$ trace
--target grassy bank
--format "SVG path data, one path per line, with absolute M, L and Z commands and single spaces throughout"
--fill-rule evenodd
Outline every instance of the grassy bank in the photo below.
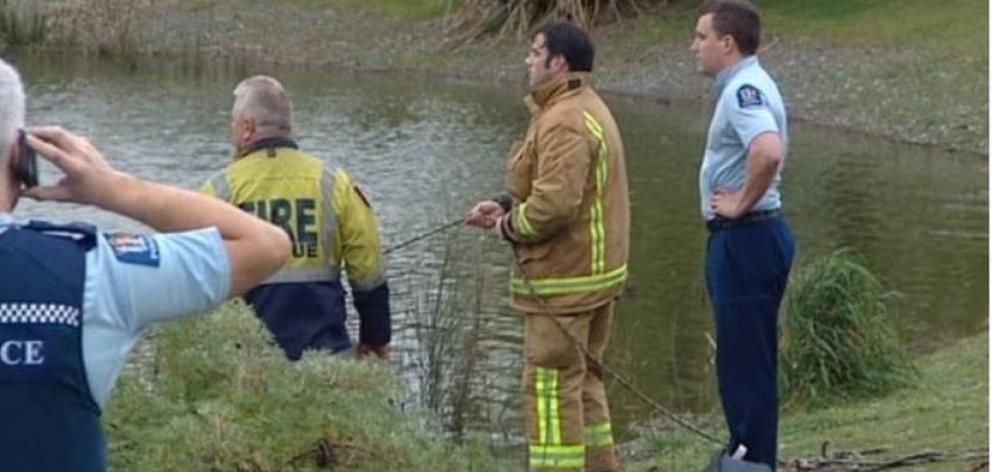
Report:
M 795 411 L 783 413 L 780 428 L 780 459 L 808 458 L 820 455 L 824 443 L 828 442 L 827 453 L 843 451 L 862 451 L 884 447 L 882 452 L 865 456 L 865 460 L 875 461 L 900 457 L 928 450 L 956 455 L 970 450 L 986 448 L 988 439 L 988 334 L 983 334 L 960 342 L 918 360 L 921 376 L 916 385 L 895 392 L 881 399 L 851 403 L 812 412 Z M 669 430 L 665 433 L 645 436 L 643 454 L 651 458 L 628 464 L 627 471 L 655 471 L 696 470 L 705 464 L 714 449 L 697 439 L 680 431 Z M 900 470 L 929 471 L 954 471 L 971 470 L 982 461 L 964 460 L 929 464 Z M 719 418 L 709 418 L 712 427 L 721 428 Z
M 112 470 L 126 471 L 185 471 L 216 470 L 250 472 L 324 470 L 385 471 L 389 470 L 492 471 L 512 468 L 496 459 L 491 451 L 472 443 L 458 446 L 446 440 L 433 421 L 415 412 L 403 411 L 398 405 L 402 386 L 388 367 L 374 362 L 353 362 L 315 353 L 292 365 L 284 359 L 282 352 L 268 341 L 265 329 L 242 304 L 226 306 L 210 314 L 164 327 L 139 352 L 139 360 L 130 364 L 105 414 Z

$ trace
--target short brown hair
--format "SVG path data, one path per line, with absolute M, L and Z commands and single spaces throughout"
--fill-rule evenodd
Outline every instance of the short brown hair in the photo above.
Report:
M 556 55 L 562 54 L 569 66 L 569 71 L 591 72 L 593 68 L 595 49 L 588 35 L 580 28 L 572 23 L 564 22 L 554 22 L 543 26 L 534 33 L 531 39 L 539 34 L 543 34 L 545 39 L 545 47 L 549 50 L 545 65 L 550 66 L 551 59 Z
M 729 35 L 733 37 L 741 53 L 746 56 L 752 55 L 756 53 L 760 44 L 761 29 L 760 22 L 760 15 L 756 7 L 747 0 L 706 0 L 699 9 L 699 17 L 708 14 L 712 14 L 712 24 L 714 29 L 720 36 Z

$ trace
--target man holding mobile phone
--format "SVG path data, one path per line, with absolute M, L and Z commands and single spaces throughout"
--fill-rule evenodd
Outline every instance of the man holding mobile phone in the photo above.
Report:
M 89 140 L 57 127 L 31 128 L 23 132 L 25 100 L 20 76 L 10 65 L 0 59 L 0 419 L 0 456 L 4 472 L 105 471 L 107 451 L 99 417 L 128 354 L 149 325 L 204 311 L 251 288 L 279 268 L 289 256 L 290 246 L 286 234 L 279 228 L 217 200 L 190 191 L 146 181 L 112 168 Z M 168 234 L 105 234 L 86 224 L 62 225 L 37 221 L 19 223 L 11 214 L 21 196 L 43 201 L 60 201 L 87 204 L 127 216 Z M 38 187 L 34 150 L 65 174 L 56 185 Z
M 38 175 L 37 160 L 35 152 L 27 143 L 27 134 L 23 129 L 19 129 L 17 136 L 18 151 L 20 157 L 15 162 L 15 174 L 18 180 L 26 187 L 33 187 L 39 185 Z

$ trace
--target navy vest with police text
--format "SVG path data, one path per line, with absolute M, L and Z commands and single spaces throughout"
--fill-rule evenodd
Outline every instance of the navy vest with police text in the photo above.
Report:
M 100 410 L 89 389 L 82 353 L 83 295 L 85 276 L 85 255 L 95 244 L 95 228 L 81 225 L 59 226 L 33 221 L 25 226 L 8 226 L 0 235 L 0 470 L 12 472 L 102 472 L 106 469 L 105 442 L 100 422 Z

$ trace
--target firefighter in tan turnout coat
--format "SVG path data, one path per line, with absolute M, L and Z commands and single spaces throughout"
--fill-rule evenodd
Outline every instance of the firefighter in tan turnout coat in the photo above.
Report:
M 629 238 L 629 207 L 623 147 L 617 126 L 606 105 L 588 83 L 588 72 L 592 70 L 593 46 L 584 32 L 569 24 L 556 22 L 536 32 L 527 61 L 532 89 L 525 100 L 533 115 L 525 139 L 513 147 L 506 165 L 506 189 L 509 194 L 476 205 L 465 217 L 469 225 L 491 229 L 513 245 L 515 258 L 510 287 L 512 307 L 525 314 L 523 392 L 529 442 L 529 468 L 536 471 L 612 471 L 617 469 L 608 406 L 601 374 L 590 365 L 587 354 L 600 361 L 606 348 L 614 306 L 626 280 Z

